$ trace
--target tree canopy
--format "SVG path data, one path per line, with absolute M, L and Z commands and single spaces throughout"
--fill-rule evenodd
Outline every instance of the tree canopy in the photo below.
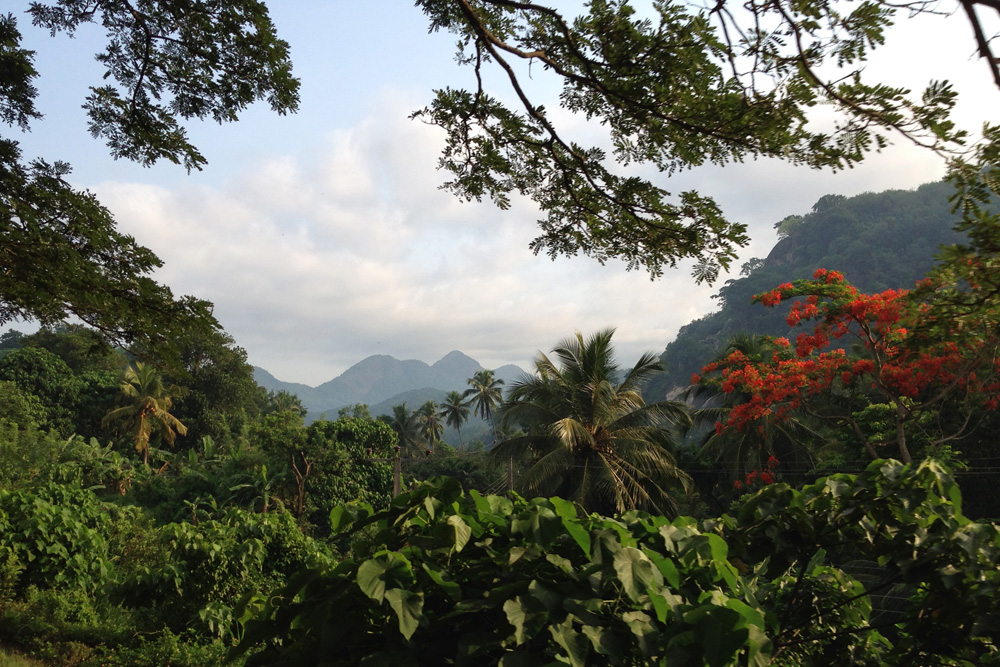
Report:
M 555 256 L 584 253 L 601 261 L 620 259 L 655 276 L 682 259 L 693 259 L 698 280 L 714 280 L 748 240 L 744 225 L 727 220 L 713 198 L 698 192 L 670 193 L 656 177 L 642 176 L 644 166 L 668 175 L 697 165 L 773 157 L 812 167 L 847 168 L 884 146 L 893 134 L 945 154 L 957 154 L 968 136 L 949 119 L 957 95 L 947 82 L 930 82 L 925 90 L 912 93 L 889 81 L 870 81 L 862 70 L 872 51 L 888 40 L 891 23 L 907 13 L 942 12 L 931 2 L 751 3 L 738 9 L 723 0 L 709 7 L 660 2 L 648 7 L 615 0 L 588 3 L 577 17 L 550 5 L 499 0 L 416 0 L 432 28 L 459 36 L 458 60 L 473 69 L 473 89 L 441 89 L 429 106 L 414 115 L 447 130 L 441 165 L 454 176 L 446 186 L 465 199 L 487 198 L 505 208 L 514 194 L 530 195 L 545 213 L 532 249 Z M 148 165 L 164 160 L 200 170 L 206 159 L 189 140 L 182 123 L 193 118 L 232 122 L 251 102 L 264 101 L 279 114 L 296 110 L 299 99 L 289 53 L 260 0 L 149 0 L 138 4 L 75 0 L 26 3 L 26 14 L 37 27 L 71 35 L 84 24 L 99 24 L 106 33 L 106 47 L 96 55 L 106 74 L 84 101 L 92 135 L 105 141 L 112 155 Z M 186 328 L 217 326 L 208 303 L 189 297 L 178 298 L 149 276 L 161 264 L 155 254 L 119 232 L 110 213 L 91 194 L 73 188 L 65 181 L 70 166 L 53 158 L 25 158 L 16 140 L 0 136 L 0 323 L 27 317 L 49 324 L 73 315 L 123 343 L 154 350 Z M 0 122 L 24 131 L 37 119 L 34 53 L 23 46 L 17 16 L 0 14 Z M 608 128 L 611 150 L 576 140 L 523 82 L 535 63 L 561 85 L 558 106 Z M 968 0 L 958 3 L 971 22 L 977 50 L 998 83 L 1000 74 L 979 14 L 997 9 L 994 2 Z M 838 116 L 834 130 L 815 129 L 809 111 L 822 103 Z M 507 92 L 485 88 L 488 68 L 495 68 L 509 84 Z M 638 171 L 619 170 L 615 164 L 640 166 Z
M 292 77 L 287 44 L 278 38 L 263 3 L 251 0 L 120 3 L 61 0 L 49 3 L 31 2 L 26 11 L 34 25 L 71 35 L 84 23 L 99 23 L 107 33 L 107 48 L 96 57 L 107 72 L 85 101 L 91 134 L 106 141 L 112 156 L 150 165 L 163 159 L 194 169 L 202 168 L 206 160 L 188 140 L 181 122 L 192 118 L 231 121 L 252 102 L 265 99 L 280 114 L 297 108 L 299 83 Z M 65 179 L 70 165 L 40 158 L 25 161 L 17 141 L 0 135 L 0 325 L 15 319 L 35 319 L 48 325 L 73 315 L 119 342 L 162 353 L 182 332 L 217 328 L 209 303 L 189 297 L 178 298 L 149 276 L 161 263 L 154 253 L 117 231 L 113 216 L 90 193 L 72 188 Z M 41 115 L 33 105 L 37 94 L 33 52 L 24 48 L 15 15 L 0 15 L 0 121 L 25 132 Z
M 535 359 L 535 374 L 523 377 L 512 386 L 501 413 L 502 424 L 518 424 L 526 433 L 500 442 L 492 453 L 500 460 L 513 456 L 530 455 L 530 468 L 516 481 L 516 490 L 530 496 L 550 492 L 577 503 L 589 510 L 609 514 L 636 509 L 654 510 L 662 514 L 676 513 L 678 487 L 686 487 L 690 479 L 676 467 L 673 452 L 678 426 L 691 424 L 686 405 L 669 400 L 646 405 L 640 394 L 641 385 L 660 367 L 654 354 L 643 354 L 630 370 L 618 367 L 611 342 L 614 330 L 607 329 L 585 337 L 581 333 L 559 342 L 553 352 L 554 360 L 541 353 Z
M 683 257 L 696 260 L 695 278 L 711 280 L 735 258 L 737 248 L 747 242 L 744 225 L 727 221 L 713 199 L 696 192 L 669 193 L 654 179 L 615 170 L 609 164 L 646 165 L 668 175 L 690 167 L 772 157 L 816 168 L 846 169 L 887 144 L 892 134 L 945 154 L 961 150 L 968 134 L 949 119 L 957 94 L 947 82 L 933 81 L 916 94 L 891 81 L 871 81 L 863 68 L 872 51 L 885 43 L 894 19 L 911 14 L 947 11 L 929 2 L 728 3 L 724 0 L 704 7 L 680 2 L 658 2 L 640 7 L 626 0 L 589 2 L 576 17 L 551 4 L 497 0 L 417 0 L 435 30 L 447 30 L 459 36 L 458 61 L 474 69 L 473 89 L 440 89 L 433 103 L 415 115 L 443 128 L 449 137 L 440 164 L 455 177 L 447 186 L 466 199 L 488 198 L 506 208 L 513 193 L 531 196 L 546 214 L 532 248 L 553 255 L 585 253 L 601 261 L 616 258 L 656 276 Z M 612 150 L 579 144 L 525 82 L 534 63 L 560 84 L 559 107 L 606 127 Z M 1000 77 L 976 11 L 997 10 L 994 2 L 961 2 L 976 32 L 977 46 L 999 84 Z M 492 68 L 510 85 L 511 104 L 483 83 Z M 822 103 L 837 117 L 832 131 L 811 122 L 810 111 Z

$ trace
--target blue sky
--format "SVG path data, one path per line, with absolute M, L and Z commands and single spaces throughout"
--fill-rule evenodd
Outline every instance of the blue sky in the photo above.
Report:
M 537 350 L 546 351 L 571 332 L 617 326 L 616 347 L 626 363 L 648 349 L 659 353 L 684 324 L 713 310 L 712 287 L 695 286 L 685 265 L 654 282 L 613 262 L 603 267 L 584 257 L 551 261 L 528 251 L 539 215 L 530 202 L 516 200 L 508 212 L 486 204 L 466 204 L 437 189 L 446 177 L 435 169 L 442 134 L 406 117 L 431 100 L 433 87 L 472 85 L 470 73 L 454 66 L 452 37 L 428 32 L 423 15 L 407 2 L 286 1 L 270 3 L 279 32 L 291 45 L 296 74 L 303 81 L 300 113 L 282 118 L 263 106 L 252 108 L 235 124 L 193 123 L 188 131 L 210 163 L 203 172 L 189 174 L 173 164 L 147 168 L 111 159 L 102 143 L 89 137 L 80 104 L 102 73 L 92 59 L 102 36 L 97 28 L 82 30 L 73 40 L 35 30 L 24 17 L 20 25 L 38 56 L 41 121 L 21 140 L 26 156 L 66 160 L 74 166 L 73 183 L 91 189 L 116 215 L 121 228 L 155 251 L 166 264 L 157 276 L 177 292 L 213 300 L 217 317 L 251 359 L 283 380 L 319 385 L 372 353 L 433 362 L 457 348 L 490 367 L 512 362 L 527 367 Z M 770 161 L 687 172 L 666 186 L 674 192 L 694 188 L 715 196 L 731 218 L 748 224 L 753 240 L 742 257 L 765 256 L 774 242 L 772 224 L 788 215 L 805 213 L 820 196 L 913 187 L 943 175 L 942 161 L 901 143 L 847 173 L 816 172 Z M 906 20 L 892 37 L 903 45 L 874 60 L 871 70 L 916 85 L 933 78 L 961 79 L 964 90 L 960 120 L 974 129 L 996 114 L 1000 101 L 984 65 L 973 58 L 967 25 L 955 20 Z

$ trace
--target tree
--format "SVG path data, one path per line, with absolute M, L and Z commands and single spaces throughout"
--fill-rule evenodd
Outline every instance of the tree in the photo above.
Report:
M 459 448 L 464 449 L 461 433 L 461 425 L 468 420 L 470 409 L 468 404 L 462 394 L 457 391 L 451 391 L 447 395 L 444 403 L 440 406 L 441 410 L 441 414 L 445 419 L 447 425 L 457 429 L 459 437 Z
M 0 380 L 12 382 L 23 392 L 36 398 L 44 409 L 45 417 L 39 425 L 59 430 L 66 437 L 73 432 L 75 424 L 74 413 L 80 398 L 82 384 L 67 364 L 55 354 L 43 348 L 23 347 L 12 352 L 0 359 Z
M 299 83 L 292 77 L 287 44 L 277 38 L 264 4 L 256 0 L 230 0 L 208 3 L 154 1 L 137 4 L 60 0 L 54 3 L 32 2 L 27 10 L 36 26 L 70 34 L 86 23 L 100 23 L 107 32 L 108 47 L 96 57 L 107 70 L 103 84 L 94 88 L 85 103 L 93 136 L 105 138 L 112 155 L 149 166 L 162 159 L 200 170 L 206 160 L 187 139 L 181 120 L 212 118 L 218 122 L 232 121 L 252 102 L 265 99 L 279 114 L 296 109 Z M 33 318 L 50 325 L 72 315 L 107 334 L 111 339 L 147 351 L 168 349 L 181 333 L 192 330 L 208 331 L 218 327 L 207 302 L 187 297 L 176 300 L 170 290 L 148 277 L 162 263 L 152 252 L 116 230 L 114 218 L 90 193 L 73 189 L 65 180 L 70 165 L 38 159 L 25 163 L 17 142 L 0 136 L 0 325 L 17 318 Z M 0 121 L 26 131 L 40 116 L 35 107 L 33 52 L 23 48 L 14 15 L 0 15 Z
M 495 443 L 499 440 L 496 426 L 493 416 L 502 402 L 502 392 L 503 380 L 495 378 L 494 371 L 484 369 L 477 372 L 467 381 L 471 388 L 464 392 L 463 397 L 468 399 L 475 415 L 490 423 Z
M 266 413 L 274 412 L 278 413 L 289 412 L 296 414 L 303 417 L 307 414 L 307 409 L 302 405 L 301 400 L 297 395 L 285 390 L 280 390 L 276 392 L 268 392 Z
M 120 386 L 122 398 L 126 404 L 109 412 L 101 423 L 105 426 L 122 421 L 131 432 L 136 449 L 142 456 L 144 464 L 148 464 L 151 437 L 156 433 L 172 447 L 178 434 L 183 435 L 187 434 L 187 428 L 169 412 L 174 398 L 181 394 L 181 389 L 175 385 L 165 386 L 161 375 L 156 369 L 139 361 L 126 370 Z
M 415 455 L 423 452 L 423 435 L 418 413 L 413 412 L 408 409 L 405 403 L 393 407 L 393 415 L 379 417 L 396 433 L 399 445 L 408 455 Z
M 715 383 L 700 383 L 690 386 L 686 393 L 687 400 L 699 407 L 692 412 L 693 423 L 701 427 L 710 427 L 698 443 L 701 456 L 709 458 L 715 464 L 723 464 L 729 471 L 727 484 L 756 470 L 765 470 L 768 460 L 775 458 L 801 473 L 812 469 L 818 460 L 820 452 L 828 443 L 828 435 L 819 428 L 820 422 L 810 417 L 802 410 L 790 412 L 781 418 L 762 417 L 753 429 L 715 429 L 715 423 L 726 423 L 736 407 L 751 400 L 753 395 L 743 390 L 725 392 Z M 769 336 L 748 334 L 735 336 L 725 350 L 714 362 L 719 364 L 736 352 L 753 363 L 771 359 L 779 345 Z
M 585 338 L 580 333 L 559 343 L 554 351 L 557 363 L 540 353 L 535 360 L 535 373 L 514 383 L 502 411 L 502 423 L 521 425 L 526 434 L 502 441 L 491 453 L 501 460 L 528 454 L 532 457 L 530 467 L 515 483 L 515 488 L 525 495 L 552 494 L 577 502 L 588 510 L 609 514 L 642 508 L 666 514 L 677 512 L 672 485 L 687 487 L 690 478 L 677 468 L 671 451 L 676 434 L 671 427 L 691 423 L 685 405 L 671 400 L 646 405 L 641 396 L 641 386 L 659 366 L 655 356 L 647 353 L 622 377 L 613 356 L 611 341 L 614 329 L 607 329 Z
M 224 447 L 232 446 L 250 423 L 260 412 L 265 402 L 266 392 L 253 379 L 253 367 L 248 363 L 246 350 L 236 345 L 231 336 L 220 330 L 200 334 L 191 333 L 175 342 L 179 367 L 171 369 L 170 378 L 185 388 L 184 394 L 175 401 L 175 414 L 189 428 L 189 442 L 197 442 L 207 435 Z
M 328 528 L 330 512 L 336 505 L 351 501 L 362 501 L 378 507 L 386 507 L 391 500 L 393 487 L 391 458 L 397 439 L 387 424 L 369 417 L 343 416 L 335 421 L 318 420 L 306 428 L 307 440 L 304 452 L 315 460 L 313 475 L 308 479 L 305 489 L 308 495 L 306 506 L 312 523 L 324 534 Z
M 428 447 L 426 452 L 428 455 L 433 452 L 435 444 L 439 442 L 444 431 L 444 427 L 439 418 L 438 405 L 433 401 L 426 401 L 417 412 L 420 423 L 420 430 L 422 438 L 426 441 Z
M 755 360 L 736 350 L 719 363 L 704 368 L 726 394 L 741 389 L 749 398 L 732 409 L 726 422 L 717 424 L 717 430 L 755 426 L 765 419 L 785 419 L 795 409 L 846 427 L 857 438 L 872 459 L 880 458 L 881 446 L 893 444 L 904 462 L 911 461 L 909 438 L 917 432 L 925 445 L 933 449 L 964 433 L 975 410 L 998 407 L 1000 348 L 995 331 L 996 310 L 989 309 L 967 312 L 963 324 L 972 331 L 953 326 L 951 335 L 939 323 L 952 309 L 953 285 L 941 285 L 940 303 L 912 298 L 906 290 L 888 290 L 878 294 L 861 294 L 838 272 L 819 268 L 812 279 L 786 283 L 754 299 L 767 306 L 774 306 L 791 297 L 807 296 L 792 305 L 787 320 L 790 327 L 813 319 L 816 323 L 811 333 L 798 334 L 794 348 L 787 339 L 775 339 L 773 355 Z M 940 432 L 920 418 L 955 398 L 962 417 L 951 432 Z M 862 416 L 883 404 L 888 412 L 889 428 L 866 429 Z M 830 349 L 831 341 L 853 336 L 864 350 L 858 354 L 849 354 L 843 349 Z M 972 295 L 994 286 L 971 283 L 967 289 Z
M 446 30 L 459 36 L 458 61 L 474 69 L 474 90 L 444 88 L 418 116 L 448 132 L 441 164 L 454 178 L 446 186 L 465 199 L 489 198 L 502 208 L 509 206 L 512 192 L 532 197 L 546 214 L 532 248 L 552 256 L 585 253 L 602 262 L 616 257 L 655 276 L 682 257 L 695 259 L 695 277 L 710 281 L 736 257 L 735 250 L 747 242 L 744 225 L 728 222 L 712 199 L 693 191 L 674 196 L 649 179 L 612 169 L 611 163 L 646 165 L 667 173 L 708 163 L 719 164 L 771 156 L 815 168 L 848 168 L 883 147 L 892 134 L 939 152 L 957 155 L 968 135 L 949 119 L 956 95 L 947 82 L 932 82 L 918 95 L 889 82 L 871 81 L 863 70 L 871 51 L 881 46 L 895 17 L 941 11 L 927 2 L 814 3 L 774 2 L 735 5 L 724 0 L 705 6 L 661 2 L 638 10 L 627 0 L 590 2 L 575 18 L 547 4 L 491 0 L 417 0 L 435 30 Z M 607 128 L 614 160 L 601 147 L 577 144 L 559 125 L 558 117 L 523 80 L 537 71 L 535 64 L 562 87 L 557 105 Z M 964 0 L 960 3 L 974 28 L 977 49 L 1000 86 L 1000 69 L 977 13 L 999 9 L 989 0 Z M 484 88 L 493 67 L 509 84 L 514 102 L 510 106 Z M 810 109 L 821 103 L 837 117 L 833 132 L 810 122 Z

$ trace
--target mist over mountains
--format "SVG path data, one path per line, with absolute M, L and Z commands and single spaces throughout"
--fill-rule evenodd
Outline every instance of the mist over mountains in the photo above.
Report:
M 429 399 L 440 402 L 449 391 L 463 391 L 468 388 L 468 379 L 484 368 L 480 363 L 456 349 L 431 365 L 419 360 L 400 360 L 388 355 L 373 355 L 352 366 L 339 376 L 316 387 L 298 383 L 283 382 L 262 368 L 254 366 L 254 378 L 261 386 L 271 391 L 286 391 L 297 395 L 308 412 L 307 419 L 314 419 L 325 413 L 333 419 L 340 408 L 361 403 L 368 405 L 374 416 L 391 410 L 391 406 L 406 403 L 411 408 L 416 408 Z M 509 384 L 525 371 L 514 365 L 506 365 L 494 370 L 497 378 Z

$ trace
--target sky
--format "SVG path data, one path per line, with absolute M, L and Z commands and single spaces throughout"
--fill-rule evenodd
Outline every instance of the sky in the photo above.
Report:
M 53 38 L 19 18 L 26 43 L 37 51 L 40 120 L 20 139 L 26 157 L 67 160 L 73 167 L 71 183 L 92 190 L 115 215 L 120 228 L 154 251 L 165 263 L 155 276 L 178 293 L 213 301 L 217 318 L 253 363 L 285 381 L 318 386 L 369 355 L 382 354 L 431 363 L 458 349 L 490 369 L 511 362 L 527 369 L 537 351 L 547 351 L 574 332 L 616 327 L 614 342 L 620 361 L 630 364 L 644 351 L 661 352 L 683 325 L 714 310 L 713 287 L 695 284 L 685 264 L 654 281 L 613 261 L 603 266 L 586 257 L 552 260 L 529 251 L 540 213 L 530 202 L 518 199 L 504 212 L 487 203 L 464 203 L 439 188 L 447 176 L 435 169 L 444 134 L 407 116 L 430 102 L 434 88 L 474 85 L 472 73 L 454 65 L 452 37 L 429 33 L 423 13 L 405 1 L 277 0 L 269 4 L 280 36 L 290 43 L 295 73 L 302 80 L 300 112 L 280 117 L 261 104 L 246 111 L 239 122 L 222 126 L 209 122 L 188 124 L 189 135 L 209 162 L 203 171 L 189 174 L 171 163 L 150 168 L 110 158 L 103 142 L 90 137 L 80 105 L 103 73 L 92 57 L 101 47 L 102 33 L 96 27 Z M 672 192 L 695 189 L 715 197 L 729 218 L 747 224 L 751 239 L 729 277 L 736 277 L 742 260 L 765 256 L 776 241 L 773 224 L 789 215 L 806 213 L 821 196 L 914 187 L 944 176 L 943 160 L 898 140 L 895 146 L 847 172 L 816 171 L 767 160 L 726 167 L 703 167 L 662 182 Z M 1000 102 L 985 65 L 974 58 L 970 29 L 960 15 L 949 19 L 906 19 L 891 33 L 890 46 L 868 66 L 872 73 L 919 88 L 930 79 L 953 79 L 961 92 L 958 119 L 971 130 L 994 118 Z M 562 119 L 585 134 L 592 130 L 573 118 Z

